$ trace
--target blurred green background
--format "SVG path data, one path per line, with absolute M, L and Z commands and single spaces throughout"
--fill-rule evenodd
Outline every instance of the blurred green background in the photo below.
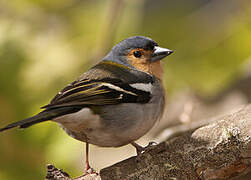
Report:
M 251 0 L 189 0 L 158 0 L 154 1 L 148 0 L 129 0 L 125 1 L 105 0 L 0 0 L 0 127 L 14 121 L 20 120 L 39 112 L 39 108 L 47 103 L 59 90 L 72 81 L 103 57 L 114 44 L 128 37 L 135 35 L 149 36 L 162 46 L 176 51 L 165 62 L 165 77 L 164 81 L 169 97 L 182 90 L 188 88 L 205 97 L 211 97 L 229 86 L 242 76 L 242 70 L 251 59 Z M 52 163 L 65 170 L 73 176 L 80 175 L 84 169 L 84 145 L 68 136 L 55 123 L 47 122 L 24 130 L 11 130 L 0 134 L 0 179 L 6 180 L 19 179 L 43 179 L 46 172 L 45 164 Z M 98 170 L 128 156 L 125 149 L 119 154 L 116 149 L 101 148 L 98 152 L 92 145 L 91 150 L 91 164 Z

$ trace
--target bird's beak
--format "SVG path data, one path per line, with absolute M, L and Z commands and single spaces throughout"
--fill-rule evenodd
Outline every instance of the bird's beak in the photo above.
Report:
M 158 61 L 173 53 L 173 51 L 168 49 L 157 46 L 155 46 L 153 52 L 153 54 L 151 58 L 151 62 Z

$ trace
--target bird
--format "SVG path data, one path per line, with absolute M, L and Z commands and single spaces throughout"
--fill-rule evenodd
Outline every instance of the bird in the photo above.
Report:
M 118 147 L 130 144 L 135 147 L 139 155 L 145 148 L 134 142 L 147 133 L 162 116 L 165 105 L 165 92 L 162 79 L 163 69 L 161 60 L 174 52 L 169 49 L 160 47 L 155 41 L 148 37 L 140 36 L 132 36 L 116 44 L 104 58 L 74 81 L 61 90 L 47 105 L 43 106 L 41 112 L 29 118 L 16 122 L 10 124 L 0 129 L 0 132 L 16 127 L 22 128 L 26 128 L 49 120 L 58 123 L 67 134 L 78 140 L 86 143 L 86 173 L 93 171 L 89 163 L 89 143 L 101 147 Z

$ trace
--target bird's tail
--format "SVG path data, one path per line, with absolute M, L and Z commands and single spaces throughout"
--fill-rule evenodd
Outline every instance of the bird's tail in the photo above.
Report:
M 26 119 L 12 123 L 2 128 L 0 128 L 0 132 L 16 127 L 22 128 L 26 128 L 35 124 L 46 121 L 51 120 L 54 118 L 71 113 L 72 113 L 76 112 L 80 110 L 79 108 L 68 107 L 64 107 L 62 108 L 45 110 L 41 112 L 36 115 Z

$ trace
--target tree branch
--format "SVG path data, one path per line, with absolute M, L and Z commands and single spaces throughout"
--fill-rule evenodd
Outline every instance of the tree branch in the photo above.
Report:
M 139 157 L 133 157 L 103 169 L 100 172 L 100 176 L 89 177 L 85 176 L 78 180 L 94 179 L 101 178 L 103 180 L 124 179 L 128 180 L 139 179 L 217 179 L 233 179 L 241 176 L 251 171 L 251 105 L 249 105 L 236 112 L 220 118 L 215 122 L 191 132 L 186 132 L 179 136 L 166 141 L 154 146 L 149 149 Z M 49 180 L 57 180 L 54 178 L 46 178 Z M 69 176 L 66 180 L 70 180 Z M 48 177 L 49 170 L 47 174 Z

